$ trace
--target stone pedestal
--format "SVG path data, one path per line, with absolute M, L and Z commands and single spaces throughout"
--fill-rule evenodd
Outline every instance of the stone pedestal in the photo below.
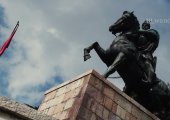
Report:
M 50 115 L 58 119 L 63 120 L 61 119 L 70 120 L 159 120 L 159 119 L 135 101 L 120 90 L 116 87 L 110 82 L 104 78 L 99 74 L 93 70 L 90 71 L 85 73 L 79 76 L 72 80 L 66 82 L 62 84 L 50 89 L 51 90 L 46 91 L 44 99 L 41 104 L 38 111 L 42 112 L 45 114 Z

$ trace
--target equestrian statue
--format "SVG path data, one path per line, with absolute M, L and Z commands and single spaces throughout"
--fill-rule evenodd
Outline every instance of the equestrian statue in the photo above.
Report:
M 154 114 L 163 120 L 170 120 L 170 90 L 168 86 L 165 82 L 158 78 L 155 72 L 156 66 L 157 57 L 153 56 L 154 52 L 158 46 L 160 37 L 158 31 L 150 28 L 150 23 L 146 20 L 142 25 L 142 29 L 140 29 L 140 25 L 138 20 L 134 13 L 128 11 L 124 11 L 122 15 L 114 24 L 109 27 L 109 31 L 116 36 L 109 48 L 105 50 L 101 47 L 98 42 L 95 42 L 88 47 L 84 48 L 84 61 L 85 61 L 92 57 L 90 55 L 90 51 L 94 49 L 100 58 L 106 65 L 108 67 L 106 72 L 102 75 L 106 78 L 110 75 L 117 71 L 123 80 L 125 84 L 124 91 L 128 95 L 133 98 L 149 110 Z

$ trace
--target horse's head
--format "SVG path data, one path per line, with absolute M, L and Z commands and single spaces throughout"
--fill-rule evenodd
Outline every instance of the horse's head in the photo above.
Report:
M 121 17 L 121 18 L 118 19 L 114 24 L 109 27 L 109 31 L 113 33 L 114 34 L 121 32 L 125 32 L 131 30 L 131 29 L 136 30 L 140 28 L 139 25 L 139 23 L 136 16 L 132 13 L 134 12 L 124 11 Z

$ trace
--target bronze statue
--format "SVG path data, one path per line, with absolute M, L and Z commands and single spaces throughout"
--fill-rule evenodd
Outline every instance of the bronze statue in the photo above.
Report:
M 155 67 L 155 60 L 152 56 L 152 54 L 158 46 L 159 40 L 159 33 L 155 30 L 150 28 L 146 22 L 144 22 L 142 31 L 140 29 L 140 25 L 136 16 L 132 13 L 134 12 L 124 11 L 122 15 L 114 24 L 109 27 L 109 31 L 113 34 L 118 34 L 110 46 L 106 51 L 96 42 L 84 49 L 84 61 L 90 58 L 90 52 L 93 48 L 99 56 L 102 61 L 106 64 L 108 68 L 106 72 L 102 75 L 106 78 L 111 74 L 113 74 L 116 70 L 122 78 L 125 84 L 124 92 L 135 99 L 137 101 L 152 112 L 159 117 L 164 120 L 169 119 L 170 115 L 170 91 L 167 85 L 161 80 L 157 77 L 154 71 Z

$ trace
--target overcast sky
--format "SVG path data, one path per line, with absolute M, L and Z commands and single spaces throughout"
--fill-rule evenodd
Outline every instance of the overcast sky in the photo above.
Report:
M 20 25 L 16 34 L 10 46 L 0 58 L 0 95 L 9 97 L 18 101 L 33 105 L 38 105 L 43 96 L 43 93 L 51 87 L 61 83 L 66 80 L 68 80 L 91 69 L 94 69 L 102 74 L 108 68 L 104 65 L 93 50 L 91 54 L 92 58 L 86 62 L 83 61 L 83 49 L 97 40 L 103 48 L 107 48 L 115 37 L 108 31 L 109 26 L 119 18 L 124 10 L 134 11 L 134 12 L 141 24 L 146 19 L 152 20 L 152 28 L 156 29 L 160 34 L 160 41 L 159 46 L 154 55 L 158 56 L 157 68 L 156 72 L 158 77 L 167 82 L 170 82 L 170 71 L 169 73 L 170 65 L 169 63 L 170 57 L 168 50 L 170 43 L 170 16 L 169 12 L 170 4 L 167 0 L 47 0 L 0 0 L 0 47 L 7 38 L 18 20 L 20 21 Z M 124 85 L 122 79 L 109 79 L 121 89 Z M 118 76 L 117 73 L 111 76 Z

